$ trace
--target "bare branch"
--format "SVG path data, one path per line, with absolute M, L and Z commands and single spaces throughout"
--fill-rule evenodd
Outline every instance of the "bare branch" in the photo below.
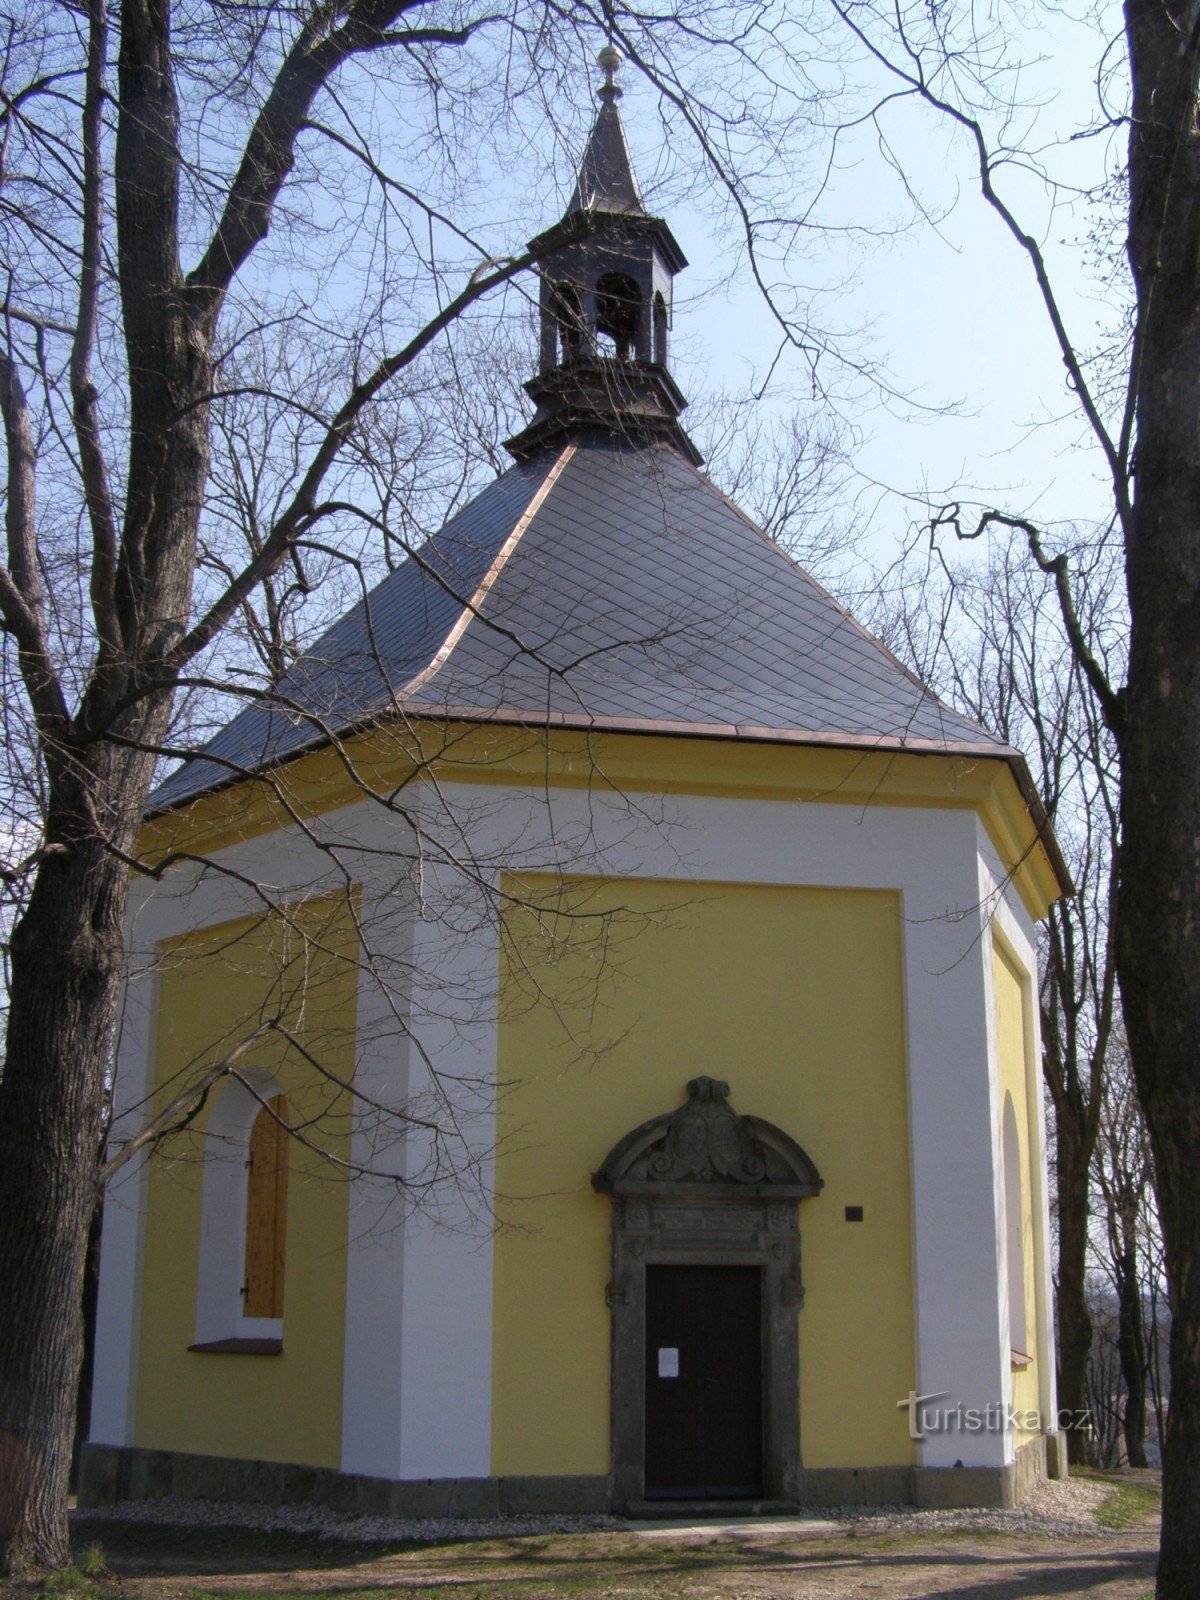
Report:
M 991 526 L 999 526 L 1024 533 L 1031 553 L 1040 570 L 1054 579 L 1057 598 L 1073 653 L 1100 705 L 1106 722 L 1116 738 L 1120 740 L 1124 729 L 1124 711 L 1120 693 L 1113 689 L 1101 664 L 1088 643 L 1079 619 L 1072 594 L 1069 561 L 1064 552 L 1052 557 L 1046 556 L 1040 531 L 1029 520 L 992 510 L 982 513 L 971 530 L 963 529 L 958 506 L 952 506 L 937 514 L 931 525 L 931 533 L 944 526 L 950 526 L 960 540 L 979 539 Z
M 268 1022 L 257 1028 L 217 1062 L 208 1067 L 196 1080 L 172 1098 L 164 1108 L 145 1123 L 138 1133 L 121 1142 L 115 1154 L 101 1164 L 97 1177 L 97 1190 L 102 1191 L 116 1174 L 144 1149 L 156 1145 L 188 1124 L 203 1107 L 211 1091 L 221 1079 L 231 1074 L 238 1061 L 260 1040 L 274 1028 L 275 1022 Z
M 318 512 L 317 493 L 330 467 L 350 436 L 357 418 L 372 399 L 468 307 L 531 265 L 537 257 L 532 251 L 507 261 L 483 277 L 475 277 L 401 349 L 381 361 L 367 378 L 355 386 L 329 426 L 289 506 L 278 519 L 257 556 L 213 604 L 207 612 L 167 655 L 161 667 L 166 677 L 178 673 L 188 661 L 207 646 L 254 588 L 285 559 L 287 552 Z M 581 236 L 591 224 L 584 218 L 580 225 Z
M 1132 518 L 1128 452 L 1129 435 L 1126 427 L 1114 443 L 1089 383 L 1075 343 L 1069 332 L 1039 244 L 1021 225 L 994 185 L 994 158 L 980 122 L 940 94 L 930 84 L 919 55 L 906 38 L 900 24 L 901 42 L 911 66 L 907 69 L 897 64 L 873 41 L 840 0 L 833 0 L 834 10 L 875 61 L 891 75 L 901 80 L 915 95 L 963 129 L 971 139 L 975 149 L 981 194 L 1029 261 L 1048 318 L 1072 389 L 1107 463 L 1115 502 L 1123 529 L 1128 533 Z
M 5 426 L 8 466 L 8 491 L 6 513 L 9 558 L 7 569 L 0 567 L 0 613 L 18 645 L 23 676 L 44 737 L 60 738 L 70 718 L 44 633 L 43 598 L 38 562 L 35 519 L 36 459 L 28 406 L 16 364 L 8 353 L 0 352 L 0 408 Z
M 431 28 L 393 31 L 392 24 L 422 0 L 351 0 L 340 28 L 327 32 L 327 15 L 320 8 L 309 18 L 277 74 L 270 93 L 255 122 L 215 234 L 188 281 L 206 314 L 210 314 L 254 249 L 267 235 L 277 197 L 294 163 L 296 142 L 316 95 L 344 62 L 356 54 L 402 45 L 412 49 L 432 43 L 461 47 L 483 28 L 502 18 L 500 13 L 487 14 L 456 29 Z
M 108 40 L 106 0 L 88 0 L 88 59 L 83 117 L 83 234 L 81 252 L 78 319 L 73 340 L 70 377 L 75 427 L 86 503 L 92 532 L 91 599 L 100 642 L 101 664 L 121 643 L 116 604 L 117 535 L 110 486 L 97 413 L 97 395 L 91 372 L 91 358 L 97 331 L 103 242 L 104 180 L 102 156 L 103 108 Z

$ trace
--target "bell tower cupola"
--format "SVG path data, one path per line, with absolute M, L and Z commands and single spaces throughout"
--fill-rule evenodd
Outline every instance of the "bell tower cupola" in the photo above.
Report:
M 529 243 L 538 256 L 540 348 L 538 372 L 524 387 L 538 407 L 532 422 L 506 444 L 517 459 L 582 430 L 602 430 L 641 442 L 658 438 L 671 443 L 696 465 L 703 459 L 677 420 L 687 402 L 671 376 L 668 363 L 674 276 L 688 263 L 666 222 L 647 213 L 633 168 L 618 104 L 622 91 L 614 80 L 622 57 L 610 44 L 597 57 L 606 79 L 598 92 L 600 104 L 569 204 L 561 221 Z

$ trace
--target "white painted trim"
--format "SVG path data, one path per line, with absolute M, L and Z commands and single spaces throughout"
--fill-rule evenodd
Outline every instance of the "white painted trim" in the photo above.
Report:
M 405 1250 L 405 1204 L 394 1183 L 357 1175 L 350 1184 L 346 1273 L 341 1470 L 392 1479 L 401 1477 L 402 1386 L 406 1363 L 401 1341 Z M 359 970 L 355 1083 L 365 1095 L 383 1103 L 406 1101 L 409 1091 L 411 997 L 378 981 L 378 973 L 364 966 Z M 365 942 L 401 972 L 411 964 L 413 910 L 409 897 L 402 895 L 362 895 L 358 912 Z M 358 1168 L 403 1172 L 407 1145 L 402 1129 L 384 1127 L 378 1118 L 357 1105 L 352 1112 L 351 1159 Z
M 930 1403 L 937 1409 L 986 1410 L 1004 1403 L 996 1266 L 995 1151 L 991 1127 L 994 1064 L 990 1047 L 987 1001 L 991 978 L 985 922 L 979 900 L 973 814 L 931 813 L 928 822 L 902 827 L 898 844 L 905 854 L 903 873 L 914 1274 L 918 1394 L 945 1397 Z M 956 1429 L 929 1434 L 918 1446 L 918 1466 L 999 1466 L 1006 1456 L 1003 1436 L 993 1431 L 967 1433 Z
M 401 1346 L 403 1350 L 400 1475 L 405 1478 L 488 1476 L 491 1470 L 492 1281 L 492 1218 L 497 1033 L 495 1005 L 499 963 L 494 927 L 465 938 L 456 933 L 446 914 L 458 887 L 446 871 L 434 869 L 425 878 L 421 913 L 414 922 L 413 961 L 416 972 L 440 975 L 436 1004 L 415 1003 L 413 1023 L 417 1045 L 410 1057 L 410 1088 L 419 1102 L 424 1094 L 461 1141 L 461 1156 L 475 1170 L 468 1185 L 433 1192 L 411 1211 L 406 1228 Z M 428 1139 L 409 1137 L 410 1170 L 417 1176 L 438 1159 Z
M 1038 1376 L 1038 1406 L 1047 1429 L 1056 1428 L 1058 1415 L 1056 1351 L 1046 1132 L 1046 1096 L 1041 1067 L 1041 1038 L 1036 931 L 1012 885 L 1006 883 L 993 918 L 993 935 L 1022 975 L 1029 1167 L 1033 1224 L 1035 1300 L 1033 1311 L 1037 1332 L 1035 1356 Z M 992 884 L 1006 882 L 981 825 L 981 853 L 989 863 Z

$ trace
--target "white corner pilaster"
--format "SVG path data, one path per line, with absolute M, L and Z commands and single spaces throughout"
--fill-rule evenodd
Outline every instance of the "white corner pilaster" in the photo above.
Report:
M 1022 975 L 1025 1082 L 1028 1119 L 1028 1157 L 1033 1225 L 1033 1265 L 1035 1288 L 1035 1357 L 1038 1381 L 1038 1405 L 1044 1432 L 1058 1429 L 1057 1369 L 1047 1157 L 1046 1102 L 1041 1066 L 1042 1057 L 1036 929 L 1012 883 L 1008 883 L 981 824 L 978 828 L 984 885 L 995 903 L 994 928 Z M 999 1127 L 1000 1099 L 998 1078 L 994 1116 Z M 1007 1284 L 1007 1263 L 1002 1261 L 1001 1283 Z M 1001 1226 L 1000 1233 L 1002 1247 L 1006 1232 Z
M 412 960 L 412 907 L 407 895 L 364 888 L 358 908 L 365 952 L 359 968 L 356 1022 L 357 1036 L 351 1158 L 357 1170 L 350 1183 L 346 1275 L 341 1469 L 346 1472 L 396 1479 L 402 1476 L 401 1444 L 404 1376 L 408 1354 L 402 1345 L 406 1210 L 403 1192 L 393 1176 L 405 1170 L 407 1141 L 400 1116 L 410 1093 L 411 1010 L 408 978 Z
M 1002 1422 L 1007 1399 L 997 1234 L 997 1153 L 993 1114 L 996 1065 L 989 1024 L 991 979 L 987 908 L 981 903 L 974 815 L 940 813 L 935 823 L 941 850 L 937 870 L 906 872 L 904 918 L 914 1256 L 917 1392 L 931 1397 L 922 1409 L 953 1419 L 927 1431 L 918 1445 L 919 1464 L 928 1467 L 1003 1465 L 1007 1455 Z
M 399 1476 L 406 1478 L 486 1477 L 491 1468 L 492 1286 L 493 1194 L 499 944 L 493 906 L 463 904 L 464 884 L 430 870 L 425 876 L 412 939 L 413 1000 L 408 1102 L 432 1126 L 411 1128 L 406 1141 L 406 1167 L 414 1187 L 405 1222 L 399 1340 L 402 1349 Z

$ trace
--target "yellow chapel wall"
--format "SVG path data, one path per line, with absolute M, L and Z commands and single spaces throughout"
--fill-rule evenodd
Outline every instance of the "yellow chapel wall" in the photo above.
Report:
M 191 1132 L 172 1138 L 150 1165 L 145 1241 L 135 1443 L 143 1447 L 338 1467 L 341 1453 L 347 1191 L 344 1178 L 317 1154 L 290 1140 L 282 1355 L 274 1356 L 191 1353 L 196 1324 L 205 1128 L 222 1091 L 218 1088 Z M 218 1060 L 274 1015 L 343 1082 L 353 1076 L 357 974 L 355 925 L 345 896 L 311 902 L 286 914 L 249 918 L 197 931 L 170 942 L 162 948 L 155 1062 L 155 1110 L 162 1108 L 206 1063 Z M 344 1093 L 315 1074 L 281 1034 L 273 1030 L 252 1044 L 239 1063 L 271 1072 L 285 1093 L 293 1125 L 313 1121 L 308 1135 L 335 1158 L 348 1156 L 348 1107 Z
M 915 1383 L 902 944 L 899 895 L 890 892 L 640 880 L 573 882 L 565 892 L 575 916 L 556 916 L 553 880 L 528 877 L 507 883 L 523 902 L 543 894 L 548 910 L 514 909 L 507 921 L 498 1058 L 497 1234 L 494 1257 L 492 1471 L 497 1474 L 603 1474 L 609 1467 L 610 1203 L 588 1181 L 615 1142 L 641 1121 L 681 1105 L 687 1080 L 701 1073 L 730 1081 L 735 1109 L 774 1121 L 802 1144 L 826 1180 L 822 1194 L 799 1205 L 805 1307 L 799 1312 L 801 1447 L 805 1467 L 910 1465 L 915 1451 L 897 1402 Z M 845 1206 L 862 1205 L 864 1221 L 847 1223 Z
M 1027 1333 L 1029 1364 L 1012 1368 L 1013 1407 L 1020 1421 L 1031 1422 L 1039 1410 L 1039 1380 L 1037 1353 L 1042 1343 L 1040 1336 L 1043 1311 L 1037 1296 L 1038 1241 L 1036 1236 L 1030 1156 L 1034 1143 L 1031 1132 L 1036 1107 L 1031 1103 L 1028 1040 L 1028 1010 L 1032 1003 L 1030 980 L 995 936 L 993 942 L 993 973 L 1000 1086 L 1000 1147 L 1003 1151 L 1003 1120 L 1006 1095 L 1012 1096 L 1020 1158 L 1020 1208 Z M 1018 1446 L 1041 1431 L 1038 1427 L 1016 1426 Z

